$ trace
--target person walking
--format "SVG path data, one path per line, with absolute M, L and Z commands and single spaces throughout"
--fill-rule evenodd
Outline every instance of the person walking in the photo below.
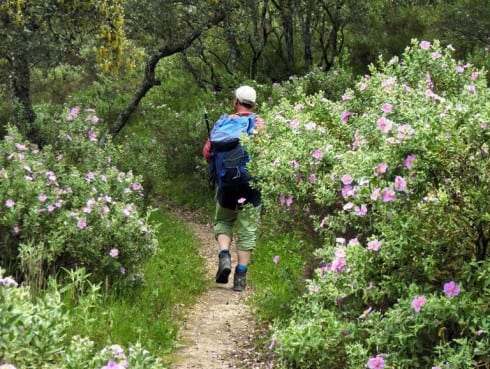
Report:
M 234 274 L 233 291 L 243 291 L 246 287 L 246 276 L 252 253 L 256 245 L 256 235 L 261 209 L 261 194 L 259 189 L 251 185 L 254 179 L 238 164 L 231 176 L 218 168 L 218 184 L 216 194 L 216 205 L 214 217 L 214 234 L 219 247 L 218 268 L 216 275 L 216 283 L 227 284 L 231 269 L 231 262 L 230 247 L 233 239 L 235 229 L 237 256 L 237 263 Z M 218 130 L 220 122 L 227 121 L 242 134 L 244 133 L 252 135 L 261 131 L 264 127 L 264 120 L 252 112 L 256 105 L 256 92 L 252 87 L 244 85 L 236 89 L 234 93 L 232 114 L 222 116 L 215 125 L 203 149 L 203 156 L 209 164 L 216 166 L 218 162 L 228 161 L 222 155 L 218 143 L 213 142 L 213 132 Z M 236 155 L 237 148 L 232 148 L 228 145 L 224 150 L 225 155 L 232 152 Z M 249 159 L 247 153 L 243 151 L 246 158 L 244 166 Z M 236 128 L 241 124 L 243 128 Z M 237 138 L 234 142 L 238 142 Z

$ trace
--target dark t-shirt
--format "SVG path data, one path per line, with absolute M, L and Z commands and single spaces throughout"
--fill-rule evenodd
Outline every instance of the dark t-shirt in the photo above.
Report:
M 249 183 L 245 183 L 228 187 L 218 188 L 217 199 L 219 203 L 222 207 L 234 210 L 238 209 L 238 208 L 250 203 L 255 207 L 261 205 L 261 195 L 259 190 L 251 187 Z

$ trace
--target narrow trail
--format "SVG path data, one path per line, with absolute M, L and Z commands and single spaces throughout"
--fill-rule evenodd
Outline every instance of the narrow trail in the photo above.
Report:
M 179 338 L 180 347 L 175 355 L 171 369 L 209 369 L 238 368 L 242 349 L 249 344 L 253 336 L 254 326 L 251 309 L 245 302 L 250 293 L 250 289 L 240 293 L 232 290 L 233 273 L 231 274 L 229 283 L 225 285 L 219 285 L 214 283 L 217 264 L 217 248 L 211 225 L 198 223 L 197 217 L 190 213 L 176 209 L 171 209 L 195 234 L 200 243 L 199 252 L 205 261 L 210 287 L 186 313 L 186 318 L 180 329 Z M 236 266 L 236 254 L 232 248 L 232 267 Z

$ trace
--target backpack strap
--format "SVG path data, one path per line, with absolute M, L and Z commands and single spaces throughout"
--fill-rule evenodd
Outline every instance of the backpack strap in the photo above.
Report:
M 256 118 L 256 114 L 250 114 L 248 117 L 248 124 L 246 133 L 250 136 L 251 135 L 255 125 Z

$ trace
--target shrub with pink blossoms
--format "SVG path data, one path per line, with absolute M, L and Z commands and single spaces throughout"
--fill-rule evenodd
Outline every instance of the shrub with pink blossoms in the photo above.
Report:
M 490 338 L 486 332 L 489 317 L 490 233 L 490 160 L 488 153 L 490 110 L 490 93 L 484 71 L 454 60 L 451 47 L 442 47 L 438 41 L 413 41 L 401 57 L 379 62 L 379 66 L 334 99 L 326 99 L 324 95 L 296 96 L 292 103 L 287 99 L 266 111 L 267 133 L 247 146 L 255 159 L 250 163 L 250 171 L 257 176 L 263 194 L 265 213 L 281 232 L 315 234 L 322 244 L 314 253 L 318 261 L 312 280 L 307 284 L 320 287 L 314 294 L 308 293 L 295 305 L 293 319 L 274 328 L 275 353 L 292 367 L 321 367 L 362 368 L 381 351 L 387 367 L 422 369 L 449 362 L 451 367 L 470 368 L 468 363 L 489 362 Z M 335 255 L 336 239 L 358 239 L 358 244 L 345 246 L 345 256 Z M 295 201 L 286 211 L 277 204 L 280 194 L 294 196 Z M 303 125 L 314 119 L 316 130 L 306 130 Z M 359 319 L 367 305 L 373 310 L 363 319 Z M 296 168 L 276 163 L 289 163 L 293 159 L 299 164 Z M 305 180 L 311 172 L 316 174 L 315 183 Z M 294 119 L 298 126 L 294 131 L 286 124 Z M 299 102 L 305 107 L 299 111 L 293 108 Z M 323 155 L 312 155 L 321 149 Z M 382 247 L 373 241 L 382 240 Z
M 11 129 L 0 145 L 1 152 L 0 169 L 2 184 L 0 191 L 0 225 L 3 231 L 2 255 L 0 266 L 5 267 L 17 278 L 32 283 L 33 287 L 44 285 L 39 276 L 57 275 L 62 268 L 73 269 L 83 266 L 95 281 L 130 281 L 140 274 L 139 266 L 155 251 L 156 240 L 153 228 L 148 222 L 149 211 L 144 208 L 142 179 L 131 172 L 123 172 L 114 166 L 112 158 L 120 154 L 110 141 L 103 146 L 87 137 L 87 131 L 100 136 L 99 125 L 93 111 L 75 107 L 58 121 L 58 141 L 53 145 L 47 145 L 40 150 L 22 139 L 15 129 Z M 118 251 L 116 258 L 113 249 Z

